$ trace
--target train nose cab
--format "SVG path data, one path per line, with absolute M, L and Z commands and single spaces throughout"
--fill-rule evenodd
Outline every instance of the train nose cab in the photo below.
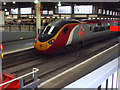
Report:
M 56 33 L 57 33 L 59 29 L 53 25 L 52 26 L 52 22 L 51 24 L 47 25 L 41 32 L 35 40 L 34 47 L 39 51 L 44 51 L 48 49 L 54 42 L 55 41 L 55 37 L 54 37 Z
M 74 23 L 79 24 L 77 23 L 81 23 L 79 21 L 68 19 L 61 19 L 56 21 L 55 21 L 47 25 L 41 32 L 35 40 L 34 47 L 39 51 L 45 53 L 53 53 L 55 52 L 66 45 L 70 32 L 72 29 L 69 30 L 69 33 L 66 33 L 68 32 L 68 28 L 67 25 L 70 24 L 70 25 Z M 65 26 L 67 29 L 67 32 L 65 32 L 64 31 Z

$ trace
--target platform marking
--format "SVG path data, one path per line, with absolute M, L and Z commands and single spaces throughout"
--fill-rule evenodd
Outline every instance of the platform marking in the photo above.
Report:
M 5 55 L 18 52 L 31 49 L 35 47 L 33 46 L 30 47 L 19 49 L 16 50 L 3 53 L 3 55 Z
M 80 66 L 80 65 L 85 64 L 85 63 L 90 61 L 100 55 L 108 51 L 109 50 L 115 48 L 113 47 L 119 46 L 120 43 L 117 44 L 103 51 L 92 57 L 77 65 L 59 74 L 50 79 L 47 80 L 39 85 L 38 88 L 39 88 L 45 84 L 63 75 L 66 73 L 67 73 L 72 70 Z

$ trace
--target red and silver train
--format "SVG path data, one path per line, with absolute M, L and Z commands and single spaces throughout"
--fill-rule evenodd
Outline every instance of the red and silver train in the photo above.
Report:
M 91 40 L 103 38 L 106 36 L 110 36 L 110 35 L 115 32 L 111 32 L 110 30 L 110 26 L 118 26 L 118 21 L 116 20 L 103 20 L 99 21 L 91 20 L 87 20 L 83 22 L 73 19 L 60 19 L 62 20 L 58 20 L 51 23 L 46 26 L 37 37 L 36 39 L 35 37 L 34 48 L 43 53 L 49 54 L 54 53 L 65 47 L 65 46 L 74 44 L 80 42 L 84 42 L 82 43 L 89 41 L 93 41 Z

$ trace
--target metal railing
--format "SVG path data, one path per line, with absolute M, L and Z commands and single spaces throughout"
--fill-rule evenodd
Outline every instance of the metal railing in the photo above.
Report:
M 36 31 L 36 26 L 34 25 L 2 25 L 4 26 L 0 26 L 0 31 L 5 32 L 18 32 L 16 31 L 21 32 L 25 32 Z
M 105 89 L 107 90 L 109 88 L 115 88 L 117 89 L 119 87 L 118 84 L 119 82 L 119 84 L 120 86 L 120 82 L 119 81 L 118 83 L 118 79 L 120 74 L 120 68 L 118 68 L 118 66 L 120 63 L 117 63 L 120 61 L 118 61 L 120 58 L 119 56 L 118 58 L 117 58 L 101 67 L 94 71 L 90 73 L 76 81 L 65 87 L 63 87 L 65 88 L 61 90 L 64 90 L 66 88 L 98 88 L 100 89 L 98 90 L 102 90 L 99 88 L 104 88 Z
M 2 86 L 10 83 L 17 80 L 20 80 L 20 88 L 37 88 L 37 87 L 40 83 L 40 79 L 38 79 L 38 74 L 36 73 L 40 70 L 36 68 L 33 68 L 32 72 L 26 74 L 22 76 L 16 78 L 4 83 L 0 84 L 0 86 Z M 28 76 L 33 74 L 34 82 L 32 82 L 29 84 L 24 86 L 23 78 Z

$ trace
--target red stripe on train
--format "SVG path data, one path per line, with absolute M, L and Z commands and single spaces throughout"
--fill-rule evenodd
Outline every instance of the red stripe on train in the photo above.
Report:
M 119 32 L 120 32 L 120 26 L 110 26 L 110 31 Z

